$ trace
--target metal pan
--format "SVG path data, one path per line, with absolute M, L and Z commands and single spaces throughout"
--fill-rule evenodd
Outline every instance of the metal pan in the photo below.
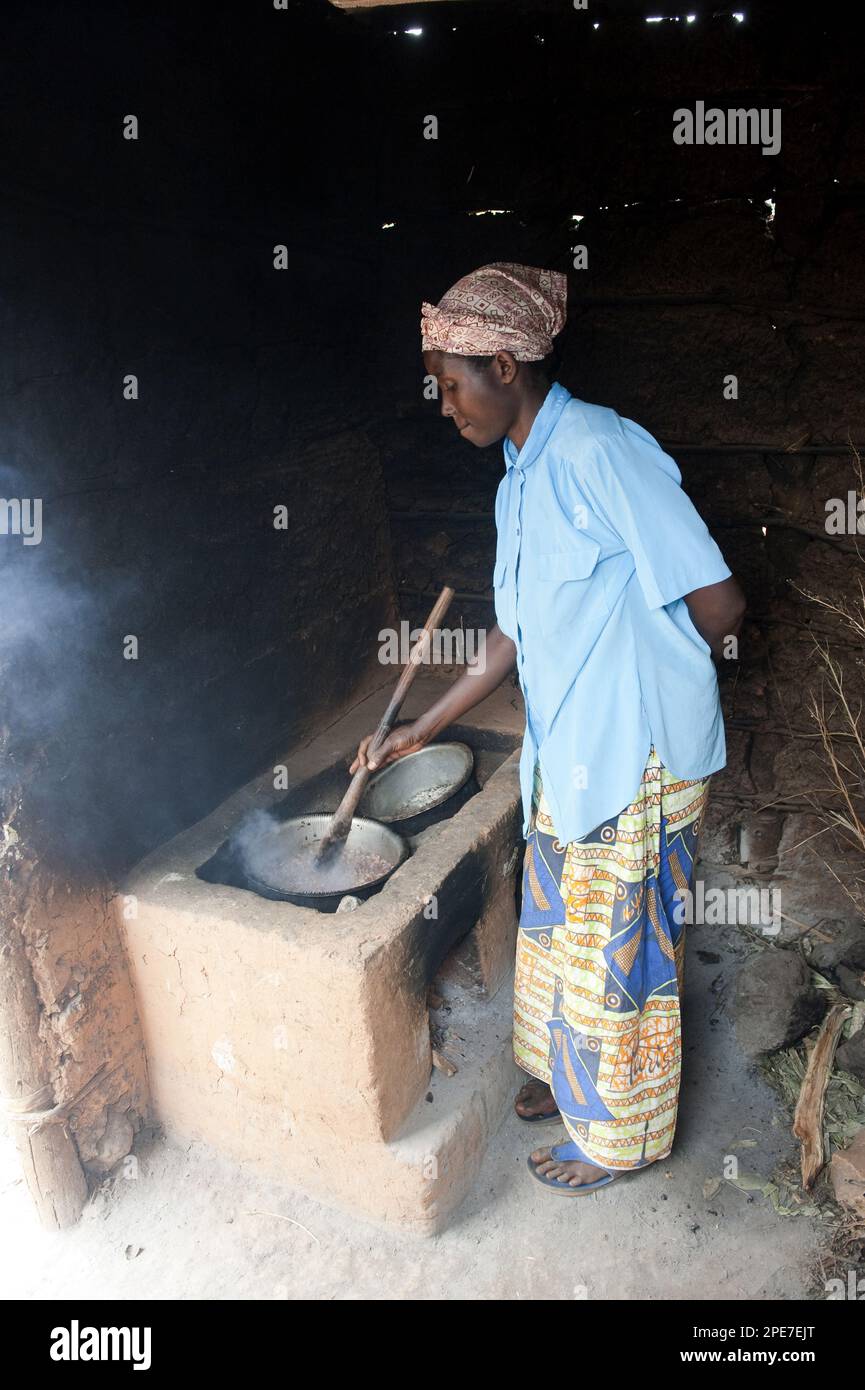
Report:
M 331 826 L 332 814 L 316 813 L 281 821 L 273 820 L 245 842 L 242 853 L 243 872 L 249 887 L 264 897 L 333 912 L 342 897 L 349 893 L 363 899 L 376 890 L 409 855 L 410 849 L 406 839 L 388 827 L 363 817 L 353 817 L 348 835 L 339 852 L 323 867 L 315 861 L 315 849 Z
M 464 787 L 473 773 L 474 753 L 466 743 L 448 742 L 430 745 L 396 760 L 373 775 L 367 785 L 360 807 L 364 814 L 386 824 L 415 822 L 448 800 Z

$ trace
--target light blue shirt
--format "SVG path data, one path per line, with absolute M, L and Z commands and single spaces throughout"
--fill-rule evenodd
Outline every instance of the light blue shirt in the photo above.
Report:
M 613 410 L 581 401 L 557 383 L 552 386 L 520 451 L 504 439 L 505 471 L 496 495 L 497 550 L 493 583 L 498 626 L 516 643 L 518 675 L 527 711 L 520 770 L 525 836 L 528 832 L 536 757 L 556 831 L 563 841 L 578 839 L 625 808 L 636 795 L 652 743 L 665 766 L 681 779 L 702 778 L 726 765 L 726 746 L 716 673 L 710 647 L 694 627 L 683 595 L 732 575 L 700 515 L 682 489 L 680 469 L 646 430 Z

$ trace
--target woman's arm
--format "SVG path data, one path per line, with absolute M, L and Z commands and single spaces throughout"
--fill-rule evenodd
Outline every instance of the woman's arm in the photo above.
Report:
M 416 720 L 392 732 L 381 746 L 373 761 L 367 761 L 366 750 L 373 735 L 367 735 L 360 743 L 356 756 L 349 769 L 352 774 L 361 766 L 380 767 L 425 745 L 430 739 L 484 699 L 495 690 L 516 663 L 516 645 L 496 624 L 486 634 L 485 641 L 477 659 L 467 663 L 467 669 L 429 709 Z
M 745 595 L 735 578 L 731 576 L 723 581 L 697 589 L 684 596 L 693 623 L 716 657 L 722 658 L 731 655 L 725 648 L 725 639 L 739 633 L 747 606 Z

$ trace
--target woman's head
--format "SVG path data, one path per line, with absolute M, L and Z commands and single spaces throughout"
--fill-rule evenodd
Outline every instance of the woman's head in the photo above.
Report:
M 452 419 L 461 436 L 478 447 L 487 447 L 511 432 L 527 401 L 539 405 L 549 390 L 550 380 L 544 369 L 544 362 L 518 361 L 510 351 L 502 350 L 488 356 L 450 354 L 429 350 L 422 353 L 426 372 L 436 377 L 443 416 Z
M 437 378 L 444 416 L 452 417 L 462 436 L 481 448 L 505 436 L 530 403 L 539 404 L 546 394 L 557 363 L 553 341 L 565 324 L 567 286 L 566 277 L 559 272 L 509 263 L 492 263 L 460 279 L 435 306 L 424 301 L 421 324 L 425 370 Z

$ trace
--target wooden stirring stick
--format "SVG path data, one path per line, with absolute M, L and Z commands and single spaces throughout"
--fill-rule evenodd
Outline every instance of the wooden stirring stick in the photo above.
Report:
M 454 597 L 454 589 L 444 586 L 425 623 L 420 637 L 411 651 L 386 710 L 367 749 L 367 760 L 378 750 L 390 732 L 420 663 L 428 651 L 433 631 L 439 624 Z M 362 766 L 357 771 L 332 819 L 325 835 L 317 847 L 315 862 L 319 862 L 336 847 L 344 844 L 350 830 L 354 813 L 365 789 L 370 773 L 368 766 Z

